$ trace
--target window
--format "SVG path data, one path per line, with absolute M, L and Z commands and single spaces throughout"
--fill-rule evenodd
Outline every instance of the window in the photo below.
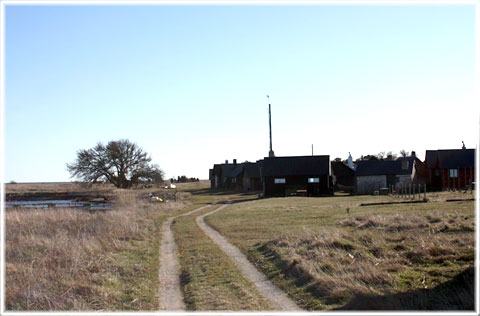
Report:
M 402 168 L 403 170 L 407 170 L 409 167 L 409 161 L 405 161 L 405 160 L 401 162 L 402 164 Z
M 308 183 L 319 183 L 320 181 L 320 179 L 318 178 L 308 178 Z
M 275 178 L 274 181 L 275 184 L 284 184 L 286 183 L 286 179 L 284 178 Z
M 452 178 L 457 178 L 458 176 L 458 169 L 449 169 L 449 177 Z

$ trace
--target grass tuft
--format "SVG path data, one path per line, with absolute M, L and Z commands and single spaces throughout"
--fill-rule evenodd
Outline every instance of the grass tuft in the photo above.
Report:
M 5 211 L 6 231 L 6 242 L 5 259 L 6 265 L 5 300 L 6 310 L 27 310 L 32 311 L 59 310 L 153 310 L 157 309 L 156 292 L 158 285 L 158 248 L 160 240 L 159 227 L 168 214 L 185 206 L 184 202 L 159 205 L 141 202 L 139 191 L 125 190 L 115 190 L 113 210 L 92 213 L 78 209 L 11 209 Z

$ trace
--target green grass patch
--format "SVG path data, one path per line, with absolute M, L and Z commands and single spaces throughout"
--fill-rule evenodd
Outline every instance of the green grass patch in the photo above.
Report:
M 203 213 L 199 211 L 189 216 L 176 218 L 173 228 L 178 249 L 181 272 L 182 287 L 186 305 L 188 310 L 206 311 L 213 310 L 235 311 L 244 310 L 268 310 L 269 306 L 252 283 L 245 279 L 235 265 L 201 230 L 195 222 L 195 218 Z M 213 211 L 213 207 L 202 212 Z
M 358 302 L 357 298 L 361 296 L 376 298 L 409 293 L 419 290 L 438 296 L 438 289 L 445 290 L 442 286 L 474 265 L 474 203 L 470 201 L 451 203 L 444 202 L 446 198 L 452 198 L 454 193 L 436 193 L 429 203 L 359 206 L 362 203 L 389 201 L 392 197 L 370 196 L 348 196 L 324 198 L 272 198 L 235 204 L 221 212 L 208 217 L 206 221 L 236 245 L 278 285 L 290 294 L 304 308 L 314 310 L 351 308 L 351 302 Z M 388 300 L 378 300 L 383 306 L 354 305 L 361 309 L 402 309 Z M 463 309 L 472 305 L 459 300 L 440 306 L 444 309 Z M 419 300 L 409 308 L 426 309 Z

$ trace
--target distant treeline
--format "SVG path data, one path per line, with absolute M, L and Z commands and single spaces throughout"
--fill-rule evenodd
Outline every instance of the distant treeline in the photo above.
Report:
M 188 177 L 184 175 L 182 176 L 178 176 L 177 179 L 173 178 L 170 179 L 170 182 L 173 183 L 178 183 L 195 182 L 199 182 L 199 178 L 188 178 Z

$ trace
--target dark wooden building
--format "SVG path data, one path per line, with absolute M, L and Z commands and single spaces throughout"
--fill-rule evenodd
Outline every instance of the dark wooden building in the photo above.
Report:
M 243 190 L 248 191 L 261 191 L 263 188 L 263 180 L 261 176 L 261 169 L 263 165 L 263 160 L 260 160 L 254 163 L 248 162 L 243 163 L 244 168 L 243 177 Z
M 428 178 L 427 183 L 430 189 L 434 190 L 457 189 L 461 189 L 469 187 L 475 180 L 475 149 L 461 149 L 437 150 L 426 150 L 425 163 L 428 169 Z
M 237 164 L 236 159 L 234 159 L 232 164 L 227 161 L 223 164 L 215 164 L 213 168 L 209 170 L 209 177 L 211 184 L 212 189 L 243 189 L 243 182 L 244 164 Z
M 342 162 L 336 161 L 331 161 L 331 168 L 333 179 L 334 186 L 335 190 L 341 190 L 346 191 L 353 192 L 354 188 L 354 177 L 355 173 L 353 169 L 352 169 L 347 165 Z
M 328 155 L 322 156 L 304 156 L 282 157 L 267 157 L 263 159 L 262 175 L 264 186 L 263 191 L 265 196 L 288 196 L 299 192 L 303 192 L 309 196 L 315 196 L 333 194 L 333 187 L 331 181 L 330 159 Z

